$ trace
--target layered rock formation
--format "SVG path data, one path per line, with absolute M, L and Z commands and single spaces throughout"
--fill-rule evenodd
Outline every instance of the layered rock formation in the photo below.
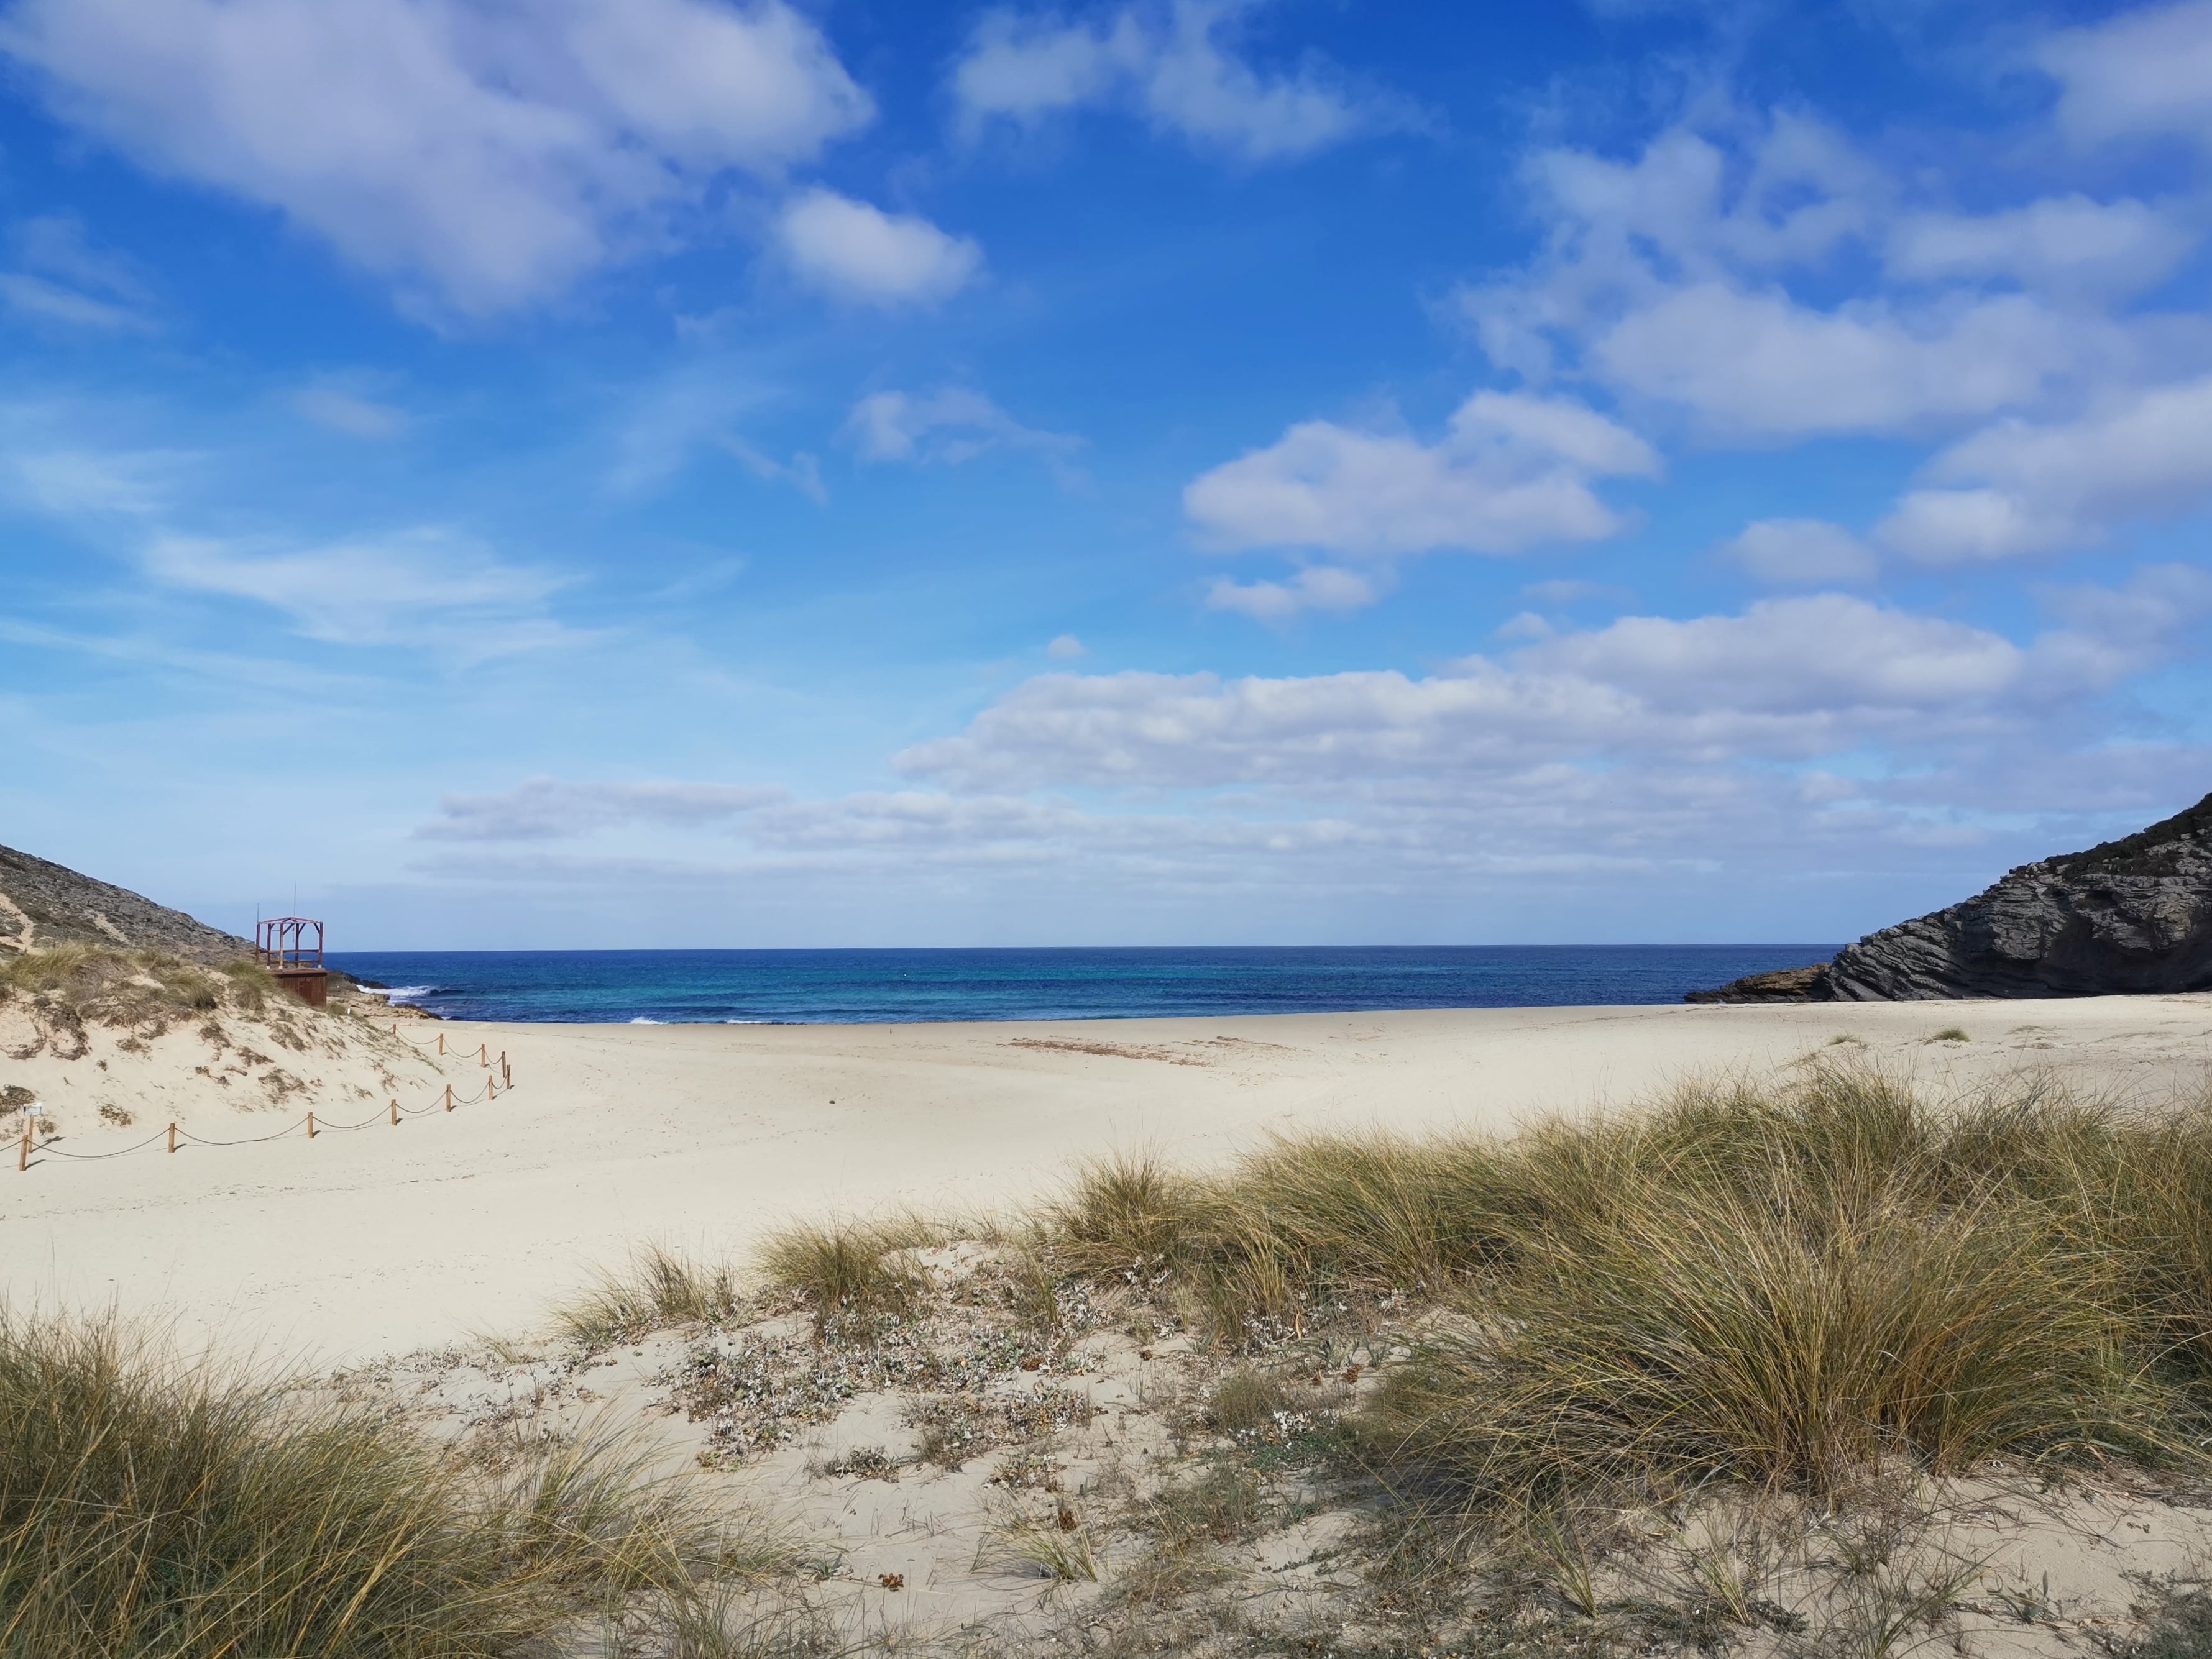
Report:
M 1984 892 L 1956 905 L 1875 933 L 1847 948 L 1825 967 L 1757 976 L 1687 999 L 1698 1002 L 1853 1001 L 2058 996 L 2212 990 L 2212 796 L 2188 809 L 2122 839 L 2016 868 Z
M 70 943 L 155 948 L 206 963 L 224 962 L 251 953 L 251 942 L 207 925 L 185 913 L 159 905 L 138 894 L 27 854 L 0 845 L 0 951 L 19 951 Z
M 1828 997 L 1844 1001 L 2167 993 L 2212 989 L 2212 796 L 2180 814 L 2119 840 L 2017 868 L 1975 899 L 1869 935 L 1838 954 L 1826 973 Z

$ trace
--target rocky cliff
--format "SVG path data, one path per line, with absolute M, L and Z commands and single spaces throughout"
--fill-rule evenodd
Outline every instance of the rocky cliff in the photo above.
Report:
M 2055 996 L 2212 990 L 2212 796 L 2188 809 L 2122 839 L 2016 868 L 1974 899 L 1866 936 L 1823 967 L 1758 976 L 1687 998 L 1693 1002 L 1855 1001 Z
M 138 894 L 27 854 L 0 845 L 0 952 L 20 951 L 68 943 L 156 948 L 201 962 L 223 962 L 250 953 L 250 942 L 203 923 L 185 913 L 158 905 Z
M 1827 996 L 1844 1001 L 2043 996 L 2212 990 L 2212 796 L 2191 808 L 2124 839 L 2015 869 L 1983 893 L 1951 907 L 1869 935 L 1839 954 L 1827 968 Z

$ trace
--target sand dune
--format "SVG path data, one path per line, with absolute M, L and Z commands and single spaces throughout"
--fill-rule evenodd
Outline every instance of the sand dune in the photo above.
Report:
M 2212 996 L 1984 1003 L 1436 1011 L 1261 1018 L 831 1027 L 449 1026 L 452 1076 L 474 1075 L 476 1043 L 510 1054 L 519 1087 L 500 1100 L 343 1135 L 73 1163 L 42 1155 L 25 1174 L 0 1166 L 0 1291 L 13 1304 L 119 1305 L 179 1317 L 187 1329 L 332 1362 L 535 1325 L 555 1298 L 645 1239 L 733 1250 L 786 1217 L 898 1205 L 1006 1207 L 1051 1185 L 1073 1159 L 1142 1142 L 1194 1163 L 1221 1158 L 1269 1133 L 1385 1124 L 1412 1129 L 1467 1123 L 1506 1129 L 1532 1116 L 1632 1101 L 1686 1074 L 1787 1066 L 1849 1034 L 1865 1046 L 1838 1045 L 1949 1088 L 2038 1067 L 2082 1088 L 2151 1099 L 2203 1087 L 2212 1053 Z M 98 1050 L 106 1096 L 154 1098 L 155 1057 Z M 65 1108 L 61 1149 L 99 1152 L 143 1136 Z M 226 1103 L 204 1108 L 210 1138 L 280 1118 Z M 1972 1042 L 1929 1042 L 1955 1025 Z

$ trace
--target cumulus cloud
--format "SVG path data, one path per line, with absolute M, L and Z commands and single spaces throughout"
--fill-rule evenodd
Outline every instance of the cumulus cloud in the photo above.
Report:
M 996 118 L 1027 124 L 1077 107 L 1126 107 L 1140 115 L 1154 130 L 1249 165 L 1297 159 L 1364 134 L 1418 125 L 1419 113 L 1404 100 L 1360 87 L 1310 57 L 1290 74 L 1266 74 L 1237 53 L 1237 25 L 1255 8 L 1250 0 L 1174 0 L 1166 6 L 1127 6 L 1087 22 L 999 9 L 983 16 L 954 72 L 953 89 L 963 124 L 972 132 Z
M 901 391 L 880 391 L 860 398 L 848 415 L 842 432 L 861 461 L 957 465 L 1004 448 L 1036 453 L 1057 469 L 1064 469 L 1069 457 L 1084 447 L 1080 438 L 1025 427 L 980 392 L 961 388 L 945 388 L 933 393 L 917 395 Z
M 1872 579 L 1880 567 L 1875 554 L 1858 538 L 1838 525 L 1820 520 L 1778 518 L 1755 521 L 1721 547 L 1721 553 L 1762 583 L 1779 586 L 1815 586 L 1863 584 Z
M 777 221 L 777 234 L 785 258 L 799 280 L 838 300 L 882 306 L 939 301 L 964 287 L 981 268 L 981 251 L 974 240 L 951 235 L 919 216 L 892 214 L 823 188 L 803 192 L 786 205 Z
M 1079 659 L 1087 654 L 1087 649 L 1077 636 L 1065 633 L 1054 637 L 1046 646 L 1047 655 L 1056 660 L 1069 661 Z
M 814 23 L 779 0 L 731 7 L 702 0 L 577 0 L 495 11 L 465 0 L 174 0 L 152 9 L 131 0 L 20 0 L 0 25 L 0 48 L 30 71 L 55 114 L 158 173 L 216 187 L 281 213 L 359 265 L 459 312 L 481 314 L 541 300 L 665 227 L 666 215 L 730 169 L 770 179 L 870 119 L 873 111 Z
M 1207 600 L 1209 609 L 1241 613 L 1260 621 L 1284 621 L 1303 611 L 1342 612 L 1372 605 L 1381 596 L 1373 578 L 1331 566 L 1312 566 L 1301 570 L 1287 583 L 1262 580 L 1243 584 L 1220 578 L 1211 586 Z
M 440 801 L 437 816 L 415 829 L 418 839 L 466 841 L 539 841 L 576 837 L 611 826 L 638 823 L 697 827 L 726 825 L 742 814 L 787 797 L 787 792 L 776 787 L 659 781 L 630 783 L 568 781 L 539 776 L 497 794 L 447 795 Z
M 2041 198 L 1980 218 L 1903 206 L 1905 187 L 1854 154 L 1844 140 L 1804 118 L 1778 114 L 1748 130 L 1739 118 L 1716 136 L 1680 126 L 1660 134 L 1630 161 L 1559 149 L 1534 156 L 1523 173 L 1547 230 L 1542 251 L 1524 267 L 1464 288 L 1458 302 L 1483 349 L 1498 363 L 1538 381 L 1571 372 L 1589 375 L 1626 397 L 1679 409 L 1710 434 L 1761 444 L 1824 433 L 1920 432 L 2037 406 L 2136 373 L 2147 351 L 2126 326 L 2085 302 L 2152 284 L 2173 268 L 2196 235 L 2172 213 L 2134 200 L 2100 204 L 2079 197 Z M 1890 286 L 1863 280 L 1869 256 L 1886 257 Z M 1820 300 L 1803 291 L 1817 277 Z
M 1887 269 L 1899 277 L 1919 283 L 2006 278 L 2027 288 L 2070 296 L 2125 295 L 2154 285 L 2170 275 L 2199 238 L 2174 213 L 2132 198 L 2102 203 L 2076 194 L 2045 197 L 2001 212 L 1973 216 L 1934 212 L 1908 213 L 1891 226 L 1884 252 Z
M 2212 140 L 2212 0 L 2185 0 L 2184 3 L 2140 9 L 2088 27 L 2057 31 L 2044 42 L 2036 55 L 2041 67 L 2061 85 L 2057 116 L 2063 129 L 2081 141 L 2094 142 L 2130 136 L 2174 133 Z
M 1315 548 L 1355 557 L 1385 559 L 1442 548 L 1505 554 L 1550 542 L 1597 540 L 1618 533 L 1625 522 L 1589 487 L 1597 476 L 1656 476 L 1660 464 L 1651 447 L 1628 430 L 1573 400 L 1487 391 L 1474 395 L 1452 417 L 1444 438 L 1432 445 L 1403 434 L 1362 432 L 1321 420 L 1296 425 L 1277 443 L 1212 469 L 1186 487 L 1183 507 L 1203 538 L 1224 549 L 1274 546 Z
M 2212 376 L 2109 397 L 2074 421 L 2038 423 L 2015 419 L 1996 423 L 1944 451 L 1927 469 L 1938 486 L 1909 492 L 1875 531 L 1878 540 L 1913 558 L 1937 565 L 1994 560 L 2094 542 L 2115 523 L 2174 517 L 2212 500 L 2212 451 L 2203 435 L 2212 429 Z
M 919 745 L 896 757 L 901 770 L 966 789 L 1000 790 L 1048 785 L 1310 788 L 1359 780 L 1460 778 L 1601 759 L 1689 769 L 1745 761 L 1805 762 L 1878 743 L 1910 748 L 2036 732 L 2051 714 L 2156 663 L 2212 596 L 2177 580 L 2166 589 L 2064 603 L 2065 625 L 2021 645 L 1991 631 L 1833 594 L 1763 601 L 1736 615 L 1693 618 L 1623 617 L 1601 628 L 1550 634 L 1499 659 L 1475 656 L 1421 680 L 1390 670 L 1224 681 L 1210 674 L 1040 675 L 980 714 L 963 734 Z

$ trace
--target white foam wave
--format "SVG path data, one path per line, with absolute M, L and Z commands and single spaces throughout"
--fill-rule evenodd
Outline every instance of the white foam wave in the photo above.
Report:
M 626 1023 L 635 1025 L 651 1025 L 655 1026 L 667 1023 L 665 1021 L 646 1016 L 635 1016 Z

